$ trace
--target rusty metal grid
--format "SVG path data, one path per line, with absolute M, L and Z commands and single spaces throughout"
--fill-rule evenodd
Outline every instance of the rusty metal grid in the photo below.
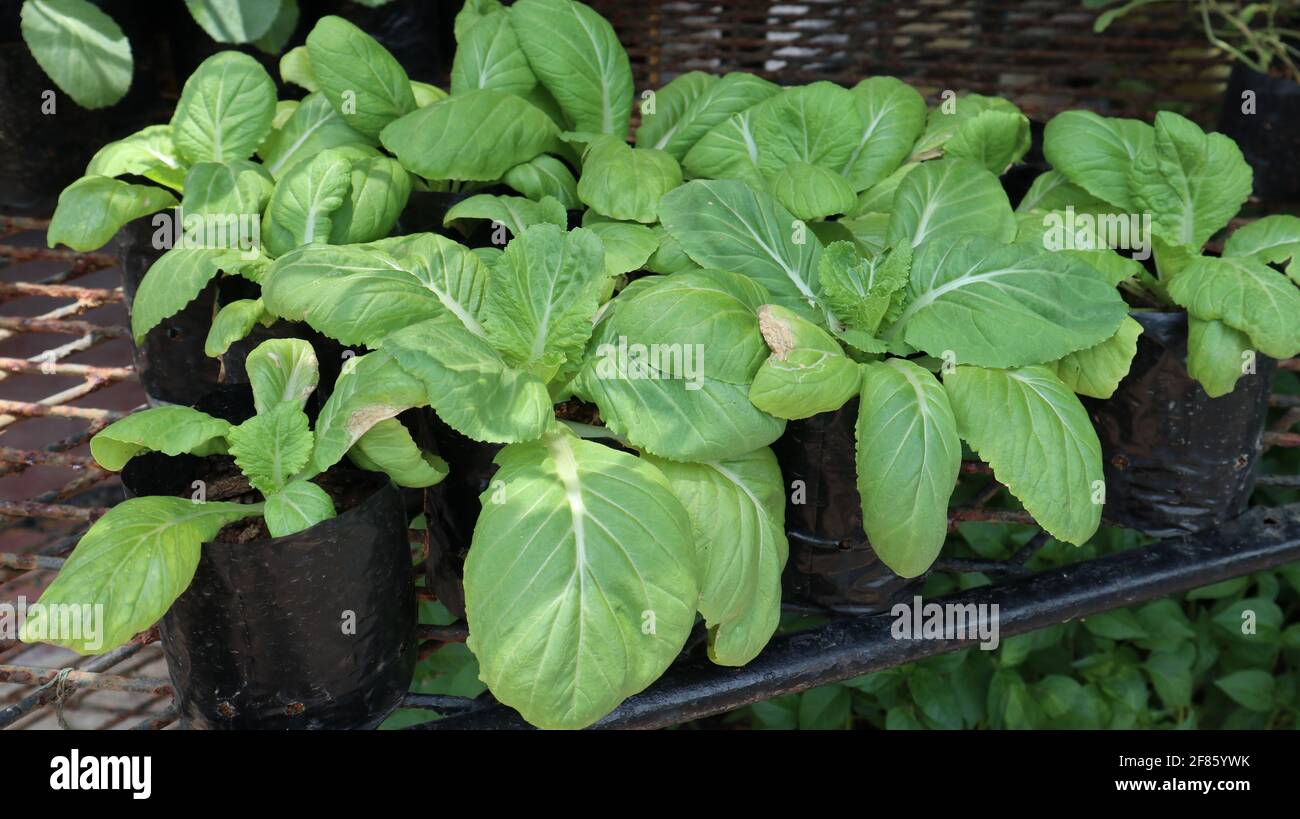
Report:
M 1165 9 L 1138 10 L 1097 35 L 1091 29 L 1096 13 L 1077 0 L 801 0 L 792 3 L 764 0 L 587 0 L 611 21 L 629 54 L 638 89 L 656 88 L 691 69 L 712 72 L 749 71 L 785 84 L 827 80 L 851 86 L 865 77 L 887 73 L 904 79 L 935 100 L 944 89 L 1007 96 L 1033 118 L 1044 120 L 1067 108 L 1087 108 L 1107 115 L 1151 118 L 1157 110 L 1174 109 L 1205 125 L 1214 123 L 1230 65 L 1226 56 L 1211 46 L 1190 15 Z
M 116 476 L 95 466 L 86 449 L 88 438 L 109 423 L 146 403 L 133 372 L 118 270 L 111 254 L 80 254 L 44 248 L 45 221 L 0 217 L 0 396 L 0 504 L 0 604 L 23 596 L 32 603 L 89 524 L 122 497 Z M 177 718 L 155 627 L 135 637 L 129 644 L 97 657 L 81 657 L 62 648 L 0 641 L 0 728 L 42 728 L 55 727 L 161 729 L 175 726 Z M 934 568 L 943 571 L 980 571 L 1007 578 L 1027 574 L 1027 562 L 1047 540 L 1042 532 L 1007 561 L 942 558 Z M 950 511 L 950 526 L 977 520 L 1033 524 L 1027 513 L 991 506 L 1004 487 L 992 482 L 970 501 Z M 1269 403 L 1283 411 L 1265 434 L 1265 447 L 1300 447 L 1300 397 L 1274 394 Z M 411 693 L 402 705 L 451 715 L 476 710 L 482 703 L 461 698 Z M 467 629 L 460 625 L 420 627 L 421 659 L 448 643 L 464 641 Z M 1299 486 L 1297 476 L 1263 475 L 1260 485 Z M 963 475 L 987 475 L 990 469 L 980 462 L 964 462 Z M 1280 369 L 1300 372 L 1300 359 L 1280 362 Z

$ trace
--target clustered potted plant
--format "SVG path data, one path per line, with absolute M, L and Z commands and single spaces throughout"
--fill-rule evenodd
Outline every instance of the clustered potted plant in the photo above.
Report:
M 133 330 L 146 336 L 222 277 L 248 280 L 250 297 L 208 305 L 210 352 L 221 353 L 260 324 L 275 323 L 351 349 L 327 399 L 307 404 L 319 377 L 309 342 L 285 337 L 262 341 L 243 363 L 254 404 L 241 415 L 165 406 L 121 420 L 93 439 L 93 454 L 136 494 L 90 530 L 42 602 L 100 599 L 113 607 L 107 650 L 159 618 L 183 708 L 196 724 L 366 725 L 391 704 L 406 646 L 403 619 L 372 650 L 378 679 L 339 679 L 355 708 L 340 717 L 293 689 L 339 670 L 302 665 L 279 677 L 293 628 L 335 646 L 334 618 L 373 582 L 372 615 L 397 600 L 405 517 L 385 479 L 343 476 L 342 459 L 402 486 L 426 488 L 430 589 L 469 624 L 468 645 L 492 694 L 540 727 L 589 726 L 659 677 L 681 652 L 701 615 L 712 661 L 742 666 L 760 652 L 778 626 L 788 561 L 787 595 L 830 608 L 873 610 L 932 566 L 949 532 L 948 506 L 967 444 L 1049 534 L 1083 544 L 1130 485 L 1104 481 L 1103 445 L 1079 396 L 1111 404 L 1139 350 L 1140 324 L 1124 298 L 1165 297 L 1189 311 L 1195 339 L 1187 368 L 1213 393 L 1234 391 L 1223 363 L 1250 343 L 1274 358 L 1295 353 L 1298 294 L 1276 265 L 1300 245 L 1286 220 L 1239 232 L 1220 259 L 1199 256 L 1202 244 L 1237 211 L 1244 167 L 1221 175 L 1231 144 L 1162 113 L 1154 128 L 1063 114 L 1047 131 L 1051 163 L 1014 209 L 999 177 L 1030 149 L 1030 123 L 1009 101 L 976 95 L 946 98 L 930 112 L 917 92 L 892 77 L 784 88 L 750 75 L 688 73 L 642 98 L 640 128 L 627 142 L 635 89 L 628 60 L 608 21 L 574 0 L 473 1 L 459 13 L 450 92 L 413 83 L 385 48 L 345 21 L 326 16 L 282 62 L 282 77 L 310 91 L 301 103 L 277 103 L 270 78 L 228 55 L 210 58 L 189 82 L 172 125 L 120 145 L 65 194 L 50 239 L 93 246 L 134 218 L 176 203 L 171 193 L 114 178 L 153 173 L 202 212 L 255 211 L 262 241 L 251 259 L 222 244 L 170 250 L 148 268 L 132 306 Z M 1158 277 L 1107 244 L 1053 246 L 1050 226 L 1062 213 L 1123 211 L 1132 197 L 1156 214 Z M 323 547 L 308 557 L 297 544 L 349 537 L 392 556 L 384 569 Z M 258 648 L 210 656 L 229 623 L 266 638 Z M 310 559 L 350 579 L 329 590 L 305 579 Z M 141 570 L 102 574 L 115 549 Z M 415 412 L 435 434 L 414 437 L 401 420 Z M 193 504 L 192 481 L 227 488 Z M 222 699 L 232 680 L 249 681 L 245 700 Z M 349 535 L 359 515 L 386 533 Z M 1253 288 L 1274 298 L 1264 311 L 1243 294 Z M 292 595 L 305 589 L 325 596 L 318 607 Z M 1080 127 L 1103 127 L 1105 139 L 1078 137 Z M 267 603 L 242 609 L 231 592 Z

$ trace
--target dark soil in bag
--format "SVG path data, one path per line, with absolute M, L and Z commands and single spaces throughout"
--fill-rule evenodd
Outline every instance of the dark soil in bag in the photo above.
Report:
M 410 685 L 417 657 L 417 608 L 406 517 L 401 494 L 383 475 L 335 468 L 318 481 L 334 499 L 339 515 L 295 535 L 269 539 L 261 519 L 231 524 L 203 547 L 194 580 L 160 621 L 160 633 L 181 717 L 186 727 L 212 729 L 348 729 L 376 727 L 399 704 Z M 260 500 L 226 456 L 168 458 L 155 453 L 134 458 L 122 473 L 128 495 L 191 495 L 193 480 L 206 481 L 209 500 Z
M 1235 140 L 1254 173 L 1254 194 L 1262 198 L 1290 200 L 1300 196 L 1300 100 L 1300 85 L 1288 78 L 1262 74 L 1238 62 L 1234 64 L 1225 93 L 1219 124 L 1219 131 Z M 1243 113 L 1243 93 L 1254 92 L 1254 113 Z
M 1137 311 L 1131 315 L 1144 326 L 1131 369 L 1110 400 L 1084 399 L 1101 442 L 1106 490 L 1105 518 L 1159 538 L 1210 529 L 1244 512 L 1254 484 L 1267 410 L 1267 402 L 1275 361 L 1263 355 L 1257 356 L 1256 373 L 1242 376 L 1232 393 L 1213 399 L 1186 373 L 1188 318 L 1185 312 Z
M 864 534 L 860 495 L 857 490 L 855 426 L 859 406 L 856 398 L 839 410 L 788 423 L 785 433 L 772 445 L 782 470 L 787 496 L 786 525 L 790 554 L 782 580 L 787 601 L 849 613 L 870 613 L 888 609 L 893 603 L 920 588 L 923 578 L 904 579 L 879 561 Z M 798 495 L 791 486 L 801 480 L 804 490 L 803 503 L 796 503 Z

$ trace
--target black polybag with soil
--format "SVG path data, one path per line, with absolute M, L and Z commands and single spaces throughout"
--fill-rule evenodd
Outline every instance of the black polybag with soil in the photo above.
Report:
M 360 729 L 376 727 L 396 708 L 409 688 L 418 654 L 416 597 L 406 513 L 401 492 L 383 475 L 335 467 L 323 479 L 339 507 L 337 516 L 294 535 L 271 539 L 247 522 L 234 523 L 202 548 L 194 579 L 160 621 L 160 633 L 182 723 L 187 727 L 209 729 Z M 121 474 L 129 495 L 192 495 L 195 481 L 232 474 L 228 457 L 168 457 L 155 453 L 134 457 Z M 251 415 L 251 390 L 225 390 L 198 408 L 236 423 Z
M 785 432 L 773 445 L 787 489 L 786 526 L 790 554 L 783 576 L 784 597 L 790 602 L 847 613 L 871 613 L 885 610 L 920 587 L 923 578 L 903 579 L 882 563 L 871 548 L 864 531 L 861 499 L 857 489 L 855 425 L 858 413 L 858 399 L 853 399 L 839 410 L 788 423 Z
M 1101 443 L 1106 491 L 1104 514 L 1108 521 L 1158 537 L 1176 536 L 1213 528 L 1244 512 L 1254 485 L 1267 411 L 1267 402 L 1275 360 L 1257 353 L 1254 373 L 1243 375 L 1230 394 L 1213 399 L 1188 375 L 1186 363 L 1188 336 L 1187 313 L 1179 311 L 1135 311 L 1132 315 L 1143 327 L 1129 372 L 1109 400 L 1083 398 Z

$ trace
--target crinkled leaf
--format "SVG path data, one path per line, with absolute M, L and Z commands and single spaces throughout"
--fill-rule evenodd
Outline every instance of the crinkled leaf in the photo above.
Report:
M 104 176 L 86 176 L 71 184 L 60 193 L 58 203 L 47 232 L 47 243 L 50 248 L 62 243 L 75 250 L 85 252 L 96 250 L 106 244 L 122 226 L 135 219 L 178 204 L 176 198 L 167 190 L 151 186 L 130 184 Z
M 225 525 L 260 513 L 258 505 L 212 502 L 197 503 L 185 498 L 153 496 L 132 498 L 112 508 L 91 526 L 40 599 L 46 615 L 29 614 L 19 636 L 25 641 L 39 640 L 59 644 L 83 654 L 102 654 L 127 642 L 133 635 L 152 626 L 189 585 L 198 565 L 201 544 L 213 538 Z M 103 617 L 96 632 L 52 639 L 48 633 L 54 625 L 44 619 L 64 606 L 80 608 L 92 603 L 103 603 Z
M 92 110 L 115 104 L 125 96 L 132 82 L 133 63 L 130 43 L 116 22 L 92 3 L 81 0 L 25 0 L 21 7 L 21 33 L 32 55 L 45 73 L 80 106 Z
M 306 415 L 296 403 L 290 401 L 277 404 L 230 429 L 227 435 L 230 454 L 234 456 L 236 464 L 252 486 L 268 496 L 284 487 L 310 460 L 313 447 L 313 435 Z
M 498 700 L 520 711 L 525 719 L 543 728 L 579 728 L 588 726 L 658 678 L 680 652 L 693 626 L 698 594 L 690 519 L 662 474 L 649 463 L 628 454 L 557 431 L 541 442 L 511 446 L 499 453 L 497 479 L 506 487 L 504 503 L 490 502 L 485 494 L 465 568 L 466 614 L 470 632 L 468 645 L 480 662 L 480 674 Z
M 960 470 L 961 448 L 957 425 L 947 393 L 930 372 L 902 358 L 863 365 L 862 390 L 855 433 L 857 442 L 856 461 L 858 490 L 862 503 L 864 529 L 873 550 L 890 569 L 904 577 L 915 577 L 927 571 L 937 557 L 948 532 L 948 505 Z
M 1265 354 L 1282 360 L 1300 353 L 1300 290 L 1282 274 L 1261 262 L 1249 257 L 1218 258 L 1198 257 L 1176 275 L 1168 285 L 1169 296 L 1192 315 L 1203 320 L 1216 319 L 1249 336 L 1254 345 Z
M 134 413 L 113 423 L 95 435 L 90 442 L 91 453 L 97 463 L 105 469 L 115 472 L 120 471 L 132 457 L 142 452 L 155 451 L 174 456 L 182 454 L 206 455 L 221 454 L 226 451 L 225 437 L 230 429 L 230 423 L 192 408 L 180 406 L 161 406 Z
M 1152 232 L 1172 243 L 1199 249 L 1217 231 L 1227 225 L 1249 196 L 1252 188 L 1252 171 L 1233 140 L 1221 134 L 1205 134 L 1195 123 L 1173 112 L 1163 111 L 1156 115 L 1154 142 L 1135 157 L 1132 164 L 1130 182 L 1134 209 L 1153 214 Z
M 1010 370 L 960 366 L 944 376 L 944 386 L 948 393 L 961 437 L 991 466 L 997 479 L 1004 484 L 1041 526 L 1055 538 L 1078 545 L 1087 541 L 1098 528 L 1104 498 L 1100 443 L 1085 409 L 1071 390 L 1046 367 L 1034 366 Z
M 330 15 L 321 18 L 306 38 L 306 46 L 315 80 L 335 109 L 353 129 L 369 137 L 377 137 L 388 124 L 417 109 L 409 78 L 400 64 L 379 42 L 353 24 L 337 16 Z
M 170 124 L 175 146 L 189 162 L 215 161 L 222 162 L 250 157 L 270 132 L 276 108 L 276 92 L 273 80 L 255 59 L 238 51 L 222 51 L 204 60 L 186 82 Z
M 905 244 L 885 255 L 869 259 L 861 257 L 850 242 L 840 241 L 830 244 L 822 255 L 820 265 L 820 281 L 825 301 L 840 320 L 852 329 L 874 336 L 885 321 L 892 321 L 897 318 L 910 276 L 912 254 L 910 246 Z

